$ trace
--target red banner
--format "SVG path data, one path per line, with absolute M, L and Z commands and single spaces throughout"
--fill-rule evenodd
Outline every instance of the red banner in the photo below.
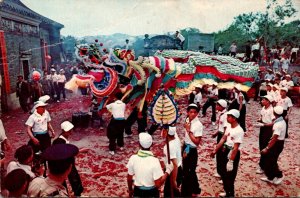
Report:
M 6 44 L 5 42 L 4 31 L 0 30 L 0 52 L 1 56 L 0 63 L 2 65 L 4 78 L 5 84 L 5 90 L 7 94 L 10 93 L 10 84 L 8 68 L 7 59 Z

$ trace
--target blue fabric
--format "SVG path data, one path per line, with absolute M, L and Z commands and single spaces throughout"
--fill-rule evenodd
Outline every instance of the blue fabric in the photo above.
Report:
M 184 151 L 187 155 L 190 151 L 190 148 L 197 148 L 189 144 L 185 143 L 186 147 Z
M 125 120 L 125 118 L 114 118 L 114 120 Z
M 155 188 L 155 186 L 148 187 L 142 186 L 135 186 L 138 188 L 142 190 L 151 190 Z
M 33 135 L 38 135 L 47 134 L 47 131 L 42 131 L 44 132 L 33 132 Z

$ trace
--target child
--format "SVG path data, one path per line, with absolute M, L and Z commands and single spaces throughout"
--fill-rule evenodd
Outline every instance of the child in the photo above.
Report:
M 117 93 L 116 96 L 116 101 L 110 104 L 106 105 L 106 108 L 112 113 L 112 117 L 110 122 L 107 128 L 107 136 L 109 139 L 109 152 L 112 156 L 113 155 L 115 154 L 116 146 L 116 142 L 117 140 L 117 144 L 120 148 L 120 150 L 123 150 L 124 142 L 123 137 L 124 139 L 124 133 L 126 119 L 125 121 L 125 116 L 126 104 L 121 101 L 122 95 L 121 93 Z
M 199 120 L 197 116 L 200 110 L 196 104 L 190 104 L 187 109 L 187 116 L 186 122 L 184 126 L 186 131 L 185 134 L 183 150 L 183 178 L 181 190 L 181 196 L 188 197 L 195 196 L 200 194 L 201 190 L 199 186 L 196 170 L 197 162 L 198 158 L 197 147 L 200 143 L 203 131 L 203 125 Z

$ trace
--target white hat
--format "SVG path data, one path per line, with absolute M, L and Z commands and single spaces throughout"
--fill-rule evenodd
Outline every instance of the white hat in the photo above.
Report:
M 278 115 L 281 115 L 283 112 L 283 107 L 281 106 L 277 106 L 273 108 L 274 112 Z
M 273 102 L 273 97 L 270 95 L 266 95 L 262 97 L 265 98 L 270 102 Z
M 45 103 L 50 99 L 50 96 L 48 95 L 43 95 L 45 96 L 41 96 L 39 99 L 39 101 L 41 101 Z
M 52 72 L 56 72 L 56 71 L 53 67 L 50 71 Z
M 202 87 L 202 85 L 200 84 L 198 84 L 194 87 L 199 88 L 201 89 Z
M 240 91 L 241 91 L 241 85 L 239 84 L 237 84 L 233 87 L 235 88 Z
M 49 104 L 42 102 L 44 101 L 37 101 L 34 106 L 33 109 L 35 109 L 39 107 L 43 107 Z
M 231 109 L 231 110 L 227 112 L 227 115 L 231 115 L 235 117 L 235 118 L 239 118 L 240 114 L 240 112 L 239 111 L 235 109 Z
M 152 144 L 152 136 L 145 132 L 143 132 L 139 134 L 139 142 L 142 147 L 146 149 L 147 149 L 148 147 L 149 149 Z
M 69 131 L 74 128 L 74 126 L 71 122 L 67 121 L 63 121 L 65 122 L 61 123 L 61 129 L 65 131 L 65 132 Z
M 60 72 L 64 72 L 64 69 L 60 69 Z
M 227 106 L 227 102 L 223 99 L 221 99 L 217 101 L 218 104 L 224 108 L 228 107 Z
M 211 84 L 217 86 L 219 84 L 216 82 L 214 82 Z
M 284 90 L 284 91 L 288 92 L 288 88 L 286 87 L 281 87 L 280 90 Z
M 292 77 L 288 74 L 284 76 L 287 77 L 291 78 Z
M 273 87 L 273 84 L 272 83 L 268 83 L 267 86 Z
M 274 84 L 273 87 L 277 89 L 281 88 L 276 84 Z
M 176 126 L 169 126 L 168 134 L 172 136 L 175 135 L 176 131 Z

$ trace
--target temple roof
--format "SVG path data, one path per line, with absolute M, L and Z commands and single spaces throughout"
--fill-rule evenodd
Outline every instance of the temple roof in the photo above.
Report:
M 35 12 L 22 3 L 20 0 L 5 0 L 1 3 L 0 4 L 0 10 L 5 10 L 20 14 L 21 15 L 25 16 L 42 21 L 43 22 L 48 25 L 52 25 L 58 27 L 58 28 L 62 28 L 65 26 L 61 24 L 48 18 L 41 15 Z

